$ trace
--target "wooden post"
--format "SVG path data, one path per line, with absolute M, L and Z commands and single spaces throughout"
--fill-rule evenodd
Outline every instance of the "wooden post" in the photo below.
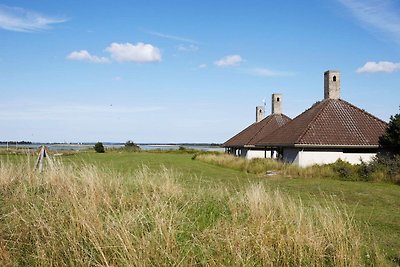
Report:
M 43 170 L 43 164 L 44 158 L 46 158 L 49 165 L 52 170 L 53 166 L 53 163 L 51 159 L 48 154 L 48 150 L 46 146 L 42 145 L 40 150 L 37 161 L 35 165 L 35 170 L 37 170 L 40 172 L 44 171 Z

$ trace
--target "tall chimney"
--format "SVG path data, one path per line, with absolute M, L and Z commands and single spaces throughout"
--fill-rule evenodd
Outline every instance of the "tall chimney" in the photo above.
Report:
M 340 72 L 338 71 L 333 70 L 329 70 L 324 72 L 324 99 L 339 99 L 340 97 Z
M 281 114 L 282 112 L 282 94 L 280 94 L 274 93 L 276 94 L 272 94 L 272 114 Z
M 265 110 L 264 106 L 256 106 L 256 123 L 257 123 L 264 119 L 265 114 Z

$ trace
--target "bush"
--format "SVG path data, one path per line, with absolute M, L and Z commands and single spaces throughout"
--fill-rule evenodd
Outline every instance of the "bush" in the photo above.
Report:
M 351 164 L 347 162 L 340 159 L 339 159 L 335 162 L 336 163 L 330 164 L 335 173 L 342 179 L 347 180 L 357 180 L 357 173 L 353 170 L 356 168 Z
M 393 182 L 397 184 L 400 184 L 400 155 L 396 155 L 380 153 L 374 159 L 374 160 L 369 164 L 373 166 L 375 175 L 378 171 L 379 172 L 384 174 L 383 180 Z
M 105 153 L 105 149 L 103 145 L 103 143 L 99 142 L 97 142 L 94 146 L 94 150 L 98 153 Z
M 357 173 L 359 177 L 362 181 L 369 181 L 373 180 L 373 172 L 375 171 L 375 167 L 374 164 L 370 163 L 367 163 L 361 160 Z
M 385 132 L 379 139 L 379 143 L 381 147 L 382 148 L 387 151 L 388 151 L 393 155 L 400 155 L 400 114 L 395 114 L 397 115 L 391 116 L 390 121 L 388 127 Z
M 140 151 L 141 149 L 137 144 L 130 140 L 129 140 L 125 143 L 124 148 L 130 151 Z

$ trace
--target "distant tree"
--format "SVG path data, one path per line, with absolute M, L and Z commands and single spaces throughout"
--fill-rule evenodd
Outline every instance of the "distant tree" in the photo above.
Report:
M 387 128 L 385 133 L 379 138 L 379 145 L 385 150 L 394 155 L 400 155 L 400 113 L 393 116 L 391 116 L 388 128 Z
M 139 151 L 140 149 L 140 148 L 137 144 L 130 140 L 128 140 L 125 144 L 125 146 L 124 144 L 125 149 L 136 151 Z
M 97 142 L 94 146 L 94 150 L 98 153 L 105 153 L 105 149 L 103 143 L 99 142 Z

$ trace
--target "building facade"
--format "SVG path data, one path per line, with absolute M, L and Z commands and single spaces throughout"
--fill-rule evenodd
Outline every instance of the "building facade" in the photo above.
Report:
M 291 120 L 291 119 L 282 113 L 282 94 L 273 94 L 271 101 L 271 114 L 265 118 L 265 110 L 264 106 L 256 106 L 256 122 L 252 124 L 231 138 L 223 144 L 226 152 L 233 155 L 248 158 L 246 159 L 259 158 L 276 158 L 276 152 L 267 147 L 256 146 L 257 142 L 264 137 L 268 135 Z
M 341 99 L 340 98 L 340 72 L 331 70 L 324 73 L 324 99 L 316 103 L 307 110 L 289 122 L 257 142 L 257 146 L 262 147 L 272 147 L 272 149 L 279 152 L 279 156 L 284 162 L 296 164 L 303 167 L 318 164 L 323 164 L 332 163 L 340 159 L 355 164 L 362 162 L 360 161 L 368 162 L 375 156 L 379 149 L 379 138 L 385 131 L 387 127 L 387 123 L 359 108 Z

